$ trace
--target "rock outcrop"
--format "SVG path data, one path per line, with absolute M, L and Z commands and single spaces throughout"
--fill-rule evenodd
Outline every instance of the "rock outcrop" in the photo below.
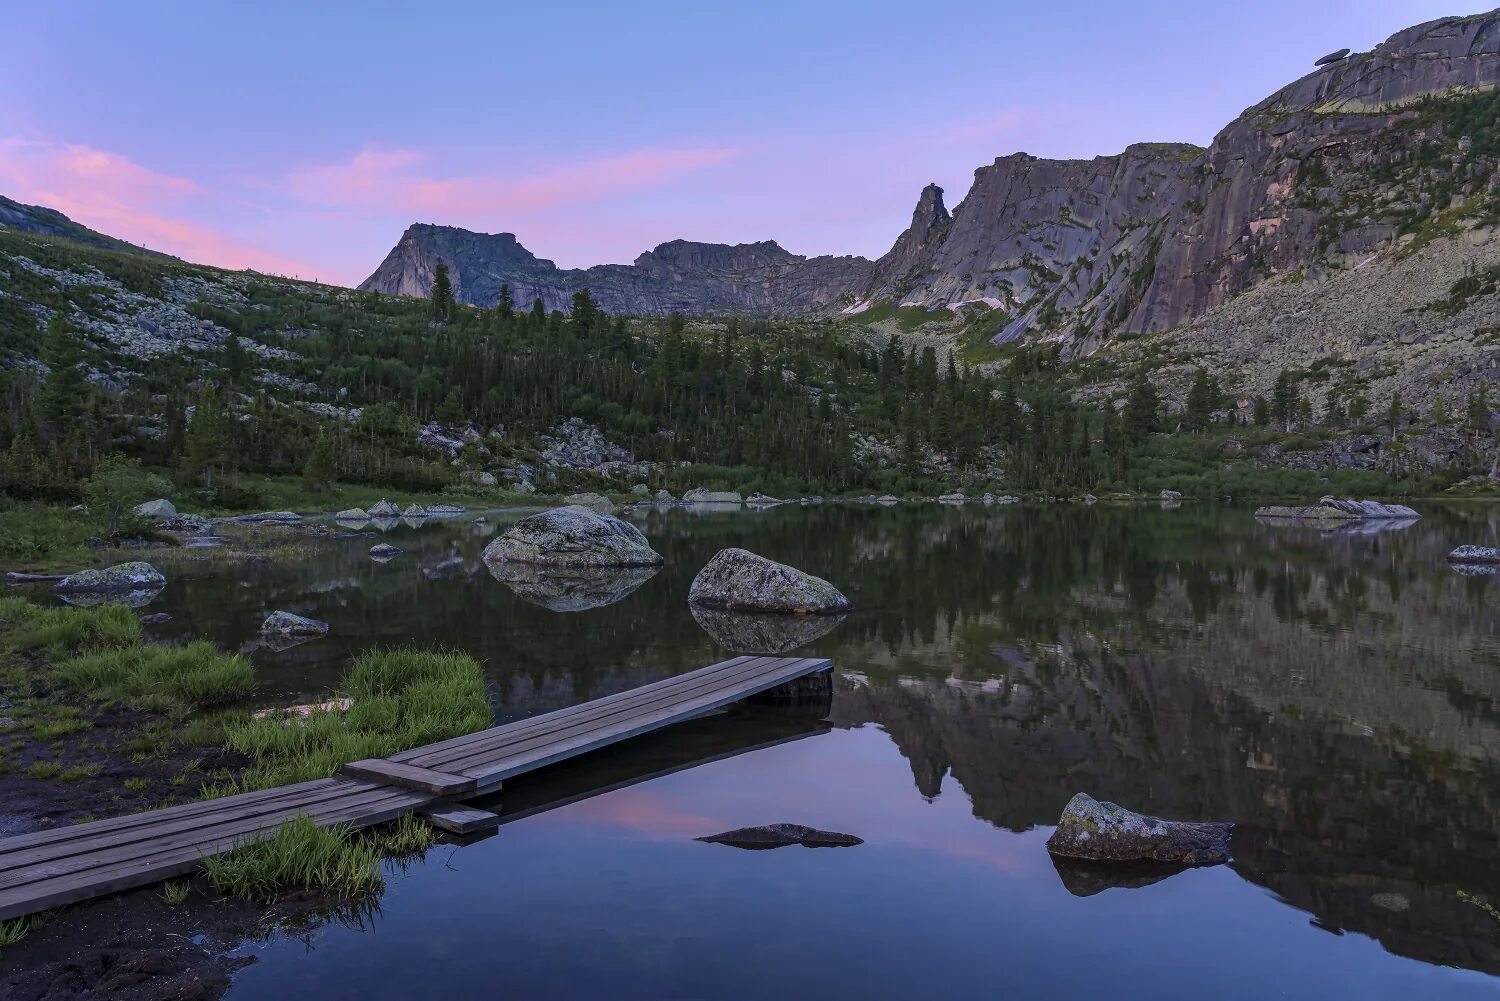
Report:
M 1315 505 L 1305 507 L 1269 506 L 1258 508 L 1254 516 L 1259 519 L 1308 521 L 1326 523 L 1338 523 L 1360 521 L 1413 521 L 1420 518 L 1420 514 L 1407 505 L 1366 500 L 1346 499 L 1324 497 Z
M 574 567 L 613 567 L 658 566 L 665 560 L 650 547 L 648 540 L 636 527 L 612 515 L 581 506 L 568 506 L 544 511 L 521 520 L 487 546 L 483 554 L 484 562 L 490 565 L 509 562 Z
M 1079 792 L 1067 804 L 1057 828 L 1047 841 L 1048 851 L 1057 856 L 1102 861 L 1151 861 L 1193 866 L 1221 864 L 1230 858 L 1229 841 L 1232 825 L 1227 823 L 1198 823 L 1166 820 L 1134 813 L 1110 802 L 1101 802 Z
M 165 586 L 167 581 L 163 574 L 148 562 L 134 561 L 116 565 L 106 568 L 85 570 L 65 577 L 54 585 L 55 591 L 69 593 L 101 593 L 158 590 Z
M 692 581 L 688 596 L 689 605 L 734 612 L 758 612 L 792 614 L 836 614 L 850 611 L 853 603 L 828 581 L 741 549 L 731 548 L 718 552 Z
M 176 508 L 171 501 L 165 498 L 158 498 L 140 504 L 134 509 L 134 513 L 140 517 L 152 519 L 163 519 L 172 517 L 177 514 Z

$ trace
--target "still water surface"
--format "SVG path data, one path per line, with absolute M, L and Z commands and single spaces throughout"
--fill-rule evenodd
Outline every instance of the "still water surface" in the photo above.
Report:
M 738 707 L 512 783 L 488 805 L 512 818 L 498 836 L 394 869 L 376 915 L 245 948 L 257 961 L 238 974 L 229 998 L 867 998 L 1491 998 L 1500 994 L 1500 923 L 1457 897 L 1460 890 L 1500 900 L 1500 646 L 1495 637 L 1500 578 L 1456 574 L 1441 559 L 1458 542 L 1496 543 L 1500 512 L 1431 506 L 1424 521 L 1394 532 L 1343 534 L 1257 524 L 1246 508 L 1179 508 L 822 508 L 632 515 L 670 563 L 627 579 L 496 580 L 477 559 L 488 537 L 518 514 L 394 529 L 384 537 L 407 553 L 382 566 L 365 555 L 372 539 L 336 540 L 305 563 L 261 566 L 188 564 L 149 609 L 174 613 L 160 636 L 207 635 L 232 648 L 251 643 L 262 616 L 278 607 L 330 621 L 331 636 L 284 651 L 253 651 L 267 705 L 322 698 L 357 650 L 406 642 L 459 647 L 486 665 L 497 722 L 543 712 L 702 666 L 746 648 L 778 646 L 832 659 L 839 671 L 831 711 Z M 1235 821 L 1233 864 L 1177 873 L 1112 873 L 1054 866 L 1043 844 L 1067 799 L 1079 790 L 1160 816 Z M 695 571 L 723 546 L 741 546 L 828 577 L 850 594 L 858 610 L 820 635 L 778 633 L 763 620 L 695 619 L 683 600 Z M 737 827 L 785 821 L 859 835 L 856 849 L 745 851 L 693 839 Z

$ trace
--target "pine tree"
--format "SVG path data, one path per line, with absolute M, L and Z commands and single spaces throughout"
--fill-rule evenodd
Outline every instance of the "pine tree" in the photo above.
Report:
M 546 323 L 547 316 L 544 304 L 542 298 L 539 296 L 534 299 L 531 312 L 531 319 L 533 324 L 539 328 Z
M 497 312 L 502 319 L 509 320 L 514 316 L 514 303 L 510 287 L 507 282 L 500 285 L 497 303 Z
M 1271 416 L 1277 424 L 1282 426 L 1283 430 L 1290 431 L 1292 423 L 1296 417 L 1298 405 L 1298 390 L 1288 370 L 1282 369 L 1273 386 L 1271 404 Z
M 1441 429 L 1447 425 L 1449 418 L 1445 399 L 1442 394 L 1436 394 L 1430 414 L 1430 422 L 1436 428 Z
M 1393 395 L 1389 403 L 1386 415 L 1385 422 L 1390 431 L 1394 436 L 1406 411 L 1401 395 L 1398 390 Z
M 215 475 L 227 464 L 229 456 L 229 415 L 221 406 L 213 391 L 204 391 L 187 426 L 181 466 L 185 474 L 194 479 L 201 479 L 208 488 L 215 487 Z
M 50 321 L 41 347 L 41 359 L 48 369 L 45 386 L 37 398 L 37 420 L 54 434 L 62 432 L 87 411 L 88 385 L 81 367 L 83 357 L 79 344 L 69 331 L 61 313 L 55 313 Z
M 430 294 L 432 319 L 437 322 L 445 323 L 451 320 L 455 313 L 455 304 L 453 291 L 446 263 L 439 262 L 435 268 Z
M 331 483 L 335 475 L 334 455 L 332 443 L 326 434 L 320 434 L 314 444 L 303 467 L 303 479 L 310 485 L 318 489 L 324 488 Z
M 1271 418 L 1270 408 L 1264 396 L 1260 395 L 1255 395 L 1253 402 L 1253 418 L 1256 425 L 1263 427 L 1269 425 Z
M 1124 413 L 1125 434 L 1134 442 L 1141 442 L 1149 435 L 1157 430 L 1160 422 L 1160 400 L 1150 380 L 1142 374 L 1137 376 L 1128 394 Z
M 1195 373 L 1194 379 L 1186 400 L 1186 423 L 1191 431 L 1203 431 L 1209 426 L 1212 412 L 1217 409 L 1219 393 L 1216 385 L 1205 368 L 1199 367 Z
M 574 293 L 571 304 L 571 315 L 575 329 L 586 336 L 593 331 L 600 310 L 589 289 L 583 288 Z

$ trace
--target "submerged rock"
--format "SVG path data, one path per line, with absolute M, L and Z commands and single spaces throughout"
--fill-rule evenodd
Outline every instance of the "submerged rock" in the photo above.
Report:
M 1255 512 L 1256 518 L 1336 523 L 1361 520 L 1414 520 L 1420 518 L 1420 514 L 1407 505 L 1364 500 L 1323 497 L 1317 504 L 1305 507 L 1269 506 L 1258 508 Z
M 737 505 L 742 503 L 742 495 L 736 491 L 711 491 L 705 488 L 695 488 L 685 492 L 682 497 L 682 504 L 732 504 Z
M 737 654 L 785 655 L 829 633 L 843 621 L 845 616 L 839 614 L 790 616 L 720 610 L 692 605 L 689 610 L 697 623 L 722 650 Z
M 402 554 L 403 550 L 389 544 L 381 543 L 370 548 L 369 552 L 369 556 L 373 559 L 379 562 L 385 562 L 394 558 Z
M 177 514 L 176 508 L 170 500 L 163 498 L 158 498 L 141 504 L 134 509 L 134 513 L 140 517 L 157 519 L 168 518 Z
M 786 823 L 777 823 L 763 826 L 741 828 L 715 835 L 694 839 L 701 842 L 726 845 L 749 850 L 764 850 L 799 845 L 810 848 L 841 847 L 850 847 L 864 844 L 863 839 L 850 835 L 837 832 L 823 831 L 802 825 Z
M 422 565 L 421 570 L 423 577 L 428 580 L 449 580 L 469 576 L 470 570 L 466 561 L 462 555 L 455 553 L 443 558 L 426 562 Z
M 1496 548 L 1473 545 L 1460 545 L 1447 555 L 1447 561 L 1451 563 L 1474 564 L 1500 564 L 1500 548 Z
M 262 625 L 261 630 L 263 634 L 286 636 L 310 636 L 325 635 L 329 630 L 328 623 L 285 611 L 279 610 L 270 614 Z
M 151 614 L 143 615 L 140 620 L 142 624 L 151 625 L 164 624 L 172 621 L 172 616 L 167 613 L 153 613 Z
M 504 583 L 521 599 L 556 612 L 578 612 L 607 606 L 623 600 L 659 571 L 659 565 L 626 567 L 553 566 L 508 562 L 490 564 L 488 569 L 492 577 Z
M 151 564 L 139 560 L 120 564 L 106 568 L 85 570 L 65 577 L 53 586 L 57 592 L 84 593 L 124 592 L 142 590 L 157 591 L 166 585 L 166 578 Z
M 645 536 L 634 526 L 612 515 L 581 506 L 569 506 L 540 512 L 521 520 L 485 548 L 482 559 L 488 564 L 508 562 L 561 566 L 605 567 L 658 566 L 666 561 L 650 547 Z
M 742 549 L 730 548 L 717 553 L 694 579 L 689 590 L 688 601 L 690 605 L 731 611 L 803 614 L 829 614 L 851 611 L 852 602 L 827 581 Z
M 1151 860 L 1191 866 L 1214 865 L 1229 860 L 1229 837 L 1233 825 L 1228 823 L 1171 821 L 1135 813 L 1109 802 L 1101 802 L 1079 792 L 1067 804 L 1056 830 L 1047 841 L 1048 851 L 1057 856 L 1104 861 L 1128 861 Z

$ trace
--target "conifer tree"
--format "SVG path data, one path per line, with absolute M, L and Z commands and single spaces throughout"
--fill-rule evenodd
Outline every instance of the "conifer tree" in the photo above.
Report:
M 455 312 L 454 295 L 446 263 L 439 262 L 435 268 L 430 294 L 432 319 L 438 322 L 448 323 L 453 317 Z
M 497 303 L 497 312 L 502 319 L 509 320 L 514 316 L 514 303 L 510 287 L 507 282 L 500 285 Z

